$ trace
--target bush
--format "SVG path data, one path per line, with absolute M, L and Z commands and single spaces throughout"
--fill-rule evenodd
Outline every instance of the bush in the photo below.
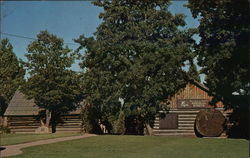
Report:
M 89 117 L 90 113 L 90 107 L 86 105 L 82 108 L 82 115 L 81 113 L 82 118 L 82 122 L 83 132 L 88 133 L 90 133 L 92 131 L 93 127 L 91 123 L 91 121 Z
M 114 123 L 114 133 L 117 134 L 125 134 L 126 129 L 125 128 L 125 115 L 123 111 L 120 111 L 118 118 Z
M 98 123 L 98 116 L 96 110 L 93 108 L 91 106 L 86 100 L 85 103 L 82 107 L 81 115 L 82 123 L 83 132 L 88 133 L 90 133 L 101 134 L 102 132 Z
M 10 133 L 10 129 L 8 127 L 0 126 L 0 132 L 3 133 Z

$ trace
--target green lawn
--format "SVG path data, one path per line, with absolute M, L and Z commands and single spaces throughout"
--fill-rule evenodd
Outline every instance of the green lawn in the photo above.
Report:
M 63 142 L 58 143 L 54 144 L 31 147 L 24 150 L 24 154 L 13 157 L 12 158 L 82 158 L 248 158 L 248 141 L 240 139 L 229 139 L 201 138 L 177 137 L 167 137 L 133 136 L 97 136 L 78 140 Z
M 54 134 L 2 134 L 1 136 L 1 140 L 0 145 L 8 145 L 24 143 L 34 141 L 45 139 L 55 138 L 68 136 L 79 135 L 81 134 L 75 133 L 56 133 Z

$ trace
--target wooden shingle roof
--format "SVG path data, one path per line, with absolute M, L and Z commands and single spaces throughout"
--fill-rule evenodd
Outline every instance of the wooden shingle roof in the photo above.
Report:
M 38 106 L 36 106 L 33 99 L 29 100 L 26 98 L 24 94 L 17 90 L 14 95 L 9 104 L 7 109 L 6 110 L 4 114 L 4 116 L 14 116 L 12 115 L 19 116 L 36 115 L 38 115 L 39 111 L 40 111 Z
M 207 93 L 209 90 L 209 88 L 203 84 L 198 81 L 194 80 L 189 81 L 194 84 L 200 88 L 206 91 Z
M 42 110 L 35 104 L 34 99 L 32 99 L 28 100 L 26 96 L 24 94 L 17 90 L 14 95 L 9 104 L 7 109 L 6 110 L 4 114 L 4 116 L 34 116 L 38 115 L 40 110 Z M 75 114 L 79 114 L 81 113 L 81 109 L 80 107 L 73 111 L 68 114 L 74 115 Z

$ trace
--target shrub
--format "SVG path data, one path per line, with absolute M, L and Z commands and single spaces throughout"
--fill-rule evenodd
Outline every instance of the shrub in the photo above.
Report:
M 126 129 L 125 128 L 125 115 L 123 111 L 120 111 L 118 118 L 114 123 L 114 133 L 117 134 L 125 134 Z
M 85 103 L 82 107 L 81 115 L 82 123 L 83 132 L 87 133 L 91 133 L 100 134 L 102 133 L 100 127 L 98 123 L 98 116 L 96 110 L 93 108 L 91 106 L 86 100 Z
M 10 129 L 8 127 L 0 126 L 0 132 L 3 133 L 10 133 Z

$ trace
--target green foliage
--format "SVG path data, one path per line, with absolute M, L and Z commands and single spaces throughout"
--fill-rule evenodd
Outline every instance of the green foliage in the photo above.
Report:
M 188 72 L 188 74 L 191 80 L 192 79 L 193 79 L 199 82 L 200 82 L 200 76 L 198 75 L 200 75 L 195 64 L 192 62 L 191 61 L 190 66 Z
M 94 109 L 92 109 L 92 107 L 89 103 L 89 98 L 87 97 L 84 101 L 84 105 L 82 106 L 82 110 L 81 114 L 83 126 L 83 132 L 88 133 L 93 133 L 100 134 L 101 132 L 98 122 L 98 118 L 96 114 Z
M 59 119 L 61 114 L 70 112 L 76 109 L 80 101 L 82 101 L 83 95 L 79 84 L 80 76 L 75 72 L 69 69 L 73 63 L 76 56 L 68 47 L 64 47 L 63 40 L 51 34 L 46 31 L 41 31 L 37 36 L 37 40 L 29 44 L 27 49 L 28 53 L 26 54 L 27 62 L 23 62 L 25 68 L 29 74 L 29 78 L 28 78 L 26 83 L 22 89 L 30 98 L 34 98 L 36 104 L 41 108 L 48 109 L 51 113 L 51 118 L 53 124 Z
M 219 101 L 223 102 L 226 108 L 233 109 L 233 113 L 229 116 L 229 120 L 233 125 L 230 131 L 232 132 L 231 136 L 242 137 L 249 138 L 249 123 L 246 118 L 250 117 L 249 116 L 250 74 L 249 54 L 250 48 L 250 11 L 249 13 L 250 4 L 248 0 L 222 0 L 218 1 L 210 0 L 203 0 L 199 1 L 193 0 L 189 0 L 189 5 L 188 5 L 192 12 L 194 17 L 200 16 L 200 24 L 198 29 L 201 39 L 200 43 L 197 46 L 196 51 L 198 54 L 198 63 L 202 68 L 201 73 L 206 74 L 206 84 L 210 90 L 210 94 L 214 96 L 212 103 L 213 104 Z M 232 95 L 237 92 L 239 96 Z
M 100 18 L 104 21 L 99 25 L 95 34 L 95 38 L 92 37 L 88 38 L 81 36 L 75 41 L 82 45 L 80 48 L 86 48 L 86 53 L 80 66 L 87 71 L 84 74 L 83 88 L 89 94 L 91 103 L 100 113 L 97 115 L 103 120 L 108 120 L 109 116 L 114 116 L 116 119 L 121 109 L 125 112 L 126 116 L 133 115 L 143 120 L 142 123 L 150 121 L 159 109 L 165 108 L 165 104 L 161 104 L 163 100 L 172 95 L 181 87 L 186 83 L 186 73 L 181 69 L 185 61 L 193 59 L 191 48 L 193 40 L 191 38 L 193 31 L 181 30 L 177 28 L 185 26 L 184 17 L 182 14 L 173 15 L 166 9 L 169 5 L 169 1 L 156 0 L 144 1 L 133 1 L 119 0 L 106 1 L 95 1 L 94 4 L 104 8 L 104 12 L 100 14 Z M 124 99 L 124 105 L 121 104 L 120 99 Z
M 89 117 L 91 117 L 90 113 L 90 109 L 89 109 L 90 107 L 86 105 L 84 105 L 81 112 L 82 124 L 83 128 L 83 132 L 87 133 L 91 133 L 93 131 L 93 127 L 91 123 L 91 118 Z
M 120 111 L 118 118 L 115 122 L 114 129 L 114 133 L 117 134 L 125 134 L 126 129 L 125 128 L 125 115 L 123 111 Z
M 232 93 L 237 92 L 241 95 L 249 95 L 249 90 L 250 86 L 249 81 L 250 75 L 249 70 L 249 59 L 250 27 L 249 22 L 250 16 L 249 7 L 250 5 L 248 0 L 222 0 L 218 1 L 210 0 L 204 0 L 200 1 L 194 0 L 189 0 L 189 4 L 188 6 L 191 10 L 194 17 L 198 17 L 200 20 L 200 24 L 198 28 L 201 39 L 200 43 L 197 46 L 196 51 L 198 54 L 198 63 L 202 68 L 201 73 L 207 74 L 206 85 L 209 87 L 211 94 L 216 95 L 214 98 L 214 104 L 218 101 L 223 101 L 226 105 L 230 105 Z
M 0 131 L 1 135 L 3 133 L 10 133 L 10 129 L 8 127 L 0 126 Z
M 14 93 L 17 89 L 23 80 L 24 75 L 24 71 L 19 62 L 14 52 L 13 51 L 13 47 L 8 40 L 9 39 L 4 39 L 0 41 L 0 115 L 2 116 L 4 113 L 6 108 Z

